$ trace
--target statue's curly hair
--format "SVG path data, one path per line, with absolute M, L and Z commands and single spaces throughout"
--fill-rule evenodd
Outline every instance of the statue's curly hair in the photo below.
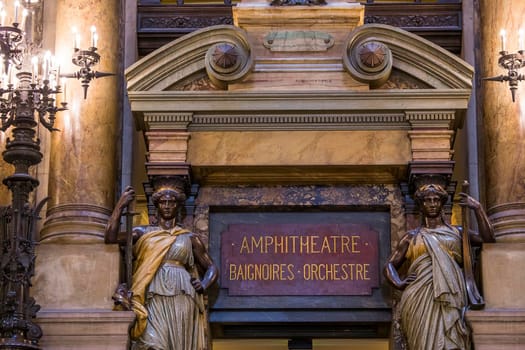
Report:
M 163 188 L 158 190 L 153 193 L 151 199 L 152 199 L 152 203 L 156 206 L 158 205 L 159 201 L 163 196 L 168 195 L 174 196 L 178 204 L 184 203 L 185 202 L 187 198 L 185 194 L 176 189 L 167 188 Z
M 185 202 L 187 198 L 187 184 L 185 179 L 179 176 L 163 176 L 155 179 L 154 182 L 154 192 L 151 197 L 152 203 L 156 206 L 162 196 L 167 195 L 174 196 L 179 205 L 180 204 Z
M 442 203 L 444 205 L 448 202 L 449 195 L 446 191 L 441 185 L 435 184 L 426 184 L 419 187 L 414 194 L 414 199 L 417 204 L 420 205 L 424 202 L 424 197 L 430 194 L 436 194 L 439 196 Z

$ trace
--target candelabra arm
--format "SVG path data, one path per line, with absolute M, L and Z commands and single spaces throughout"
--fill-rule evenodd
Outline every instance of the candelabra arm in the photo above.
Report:
M 115 76 L 117 74 L 113 73 L 103 72 L 95 71 L 94 74 L 94 78 L 99 78 L 111 76 Z
M 4 132 L 5 131 L 12 125 L 13 125 L 14 119 L 10 114 L 9 118 L 2 118 L 2 124 L 0 128 L 0 131 Z
M 510 80 L 509 76 L 500 75 L 498 76 L 483 78 L 482 79 L 482 80 L 491 81 L 497 81 L 499 82 L 508 81 Z
M 54 127 L 54 123 L 56 111 L 54 110 L 49 112 L 45 111 L 42 111 L 38 110 L 38 114 L 40 123 L 48 130 L 51 132 L 56 131 L 60 131 L 60 130 Z M 45 119 L 45 115 L 48 113 L 50 114 L 49 119 L 49 121 Z

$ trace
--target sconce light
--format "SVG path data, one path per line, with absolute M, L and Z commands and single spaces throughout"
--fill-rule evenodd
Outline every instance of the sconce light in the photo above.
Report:
M 519 37 L 518 44 L 519 48 L 517 52 L 513 53 L 508 53 L 506 46 L 506 31 L 502 29 L 500 33 L 501 43 L 501 51 L 499 52 L 500 56 L 498 62 L 499 66 L 507 71 L 507 75 L 501 75 L 493 77 L 483 78 L 483 80 L 504 82 L 508 82 L 509 88 L 511 91 L 512 97 L 512 101 L 515 102 L 516 90 L 517 90 L 519 81 L 525 80 L 525 76 L 519 72 L 525 66 L 524 45 L 525 35 L 523 29 L 520 29 L 518 33 Z

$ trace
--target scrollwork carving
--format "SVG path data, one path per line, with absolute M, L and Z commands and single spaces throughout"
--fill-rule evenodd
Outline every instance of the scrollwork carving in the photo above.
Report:
M 377 40 L 364 38 L 364 40 L 350 41 L 348 43 L 346 53 L 343 58 L 343 63 L 345 68 L 355 79 L 364 83 L 368 83 L 372 87 L 379 87 L 387 81 L 392 71 L 392 54 L 387 45 Z
M 225 89 L 227 85 L 242 80 L 250 71 L 253 65 L 253 60 L 247 42 L 243 40 L 233 40 L 230 42 L 222 42 L 212 45 L 208 50 L 206 54 L 205 61 L 206 71 L 212 83 L 218 87 Z

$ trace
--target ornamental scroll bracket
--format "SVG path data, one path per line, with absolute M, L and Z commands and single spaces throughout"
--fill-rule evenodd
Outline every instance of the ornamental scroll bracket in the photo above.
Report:
M 373 38 L 351 38 L 347 43 L 345 53 L 343 56 L 343 65 L 353 78 L 361 82 L 369 84 L 372 88 L 380 86 L 387 81 L 391 73 L 393 60 L 391 51 L 387 45 Z
M 205 65 L 208 76 L 214 85 L 222 89 L 227 89 L 228 85 L 234 83 L 241 81 L 251 72 L 254 64 L 254 60 L 248 42 L 243 38 L 235 37 L 230 41 L 222 41 L 211 46 L 208 50 L 205 57 Z

